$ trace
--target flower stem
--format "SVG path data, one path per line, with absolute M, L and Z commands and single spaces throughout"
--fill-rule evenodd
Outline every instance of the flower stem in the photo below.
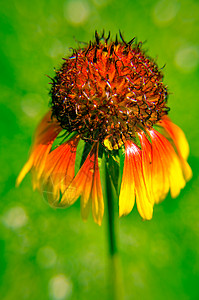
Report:
M 108 236 L 109 242 L 110 264 L 110 274 L 109 274 L 111 281 L 111 299 L 116 300 L 122 300 L 123 298 L 123 286 L 122 282 L 121 269 L 119 256 L 116 244 L 116 230 L 115 226 L 114 209 L 114 204 L 113 185 L 109 171 L 108 167 L 108 163 L 106 163 L 105 166 L 106 190 L 106 194 L 108 213 Z

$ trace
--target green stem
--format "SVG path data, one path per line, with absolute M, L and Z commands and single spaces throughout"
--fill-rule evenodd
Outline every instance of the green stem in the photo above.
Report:
M 109 274 L 111 281 L 111 285 L 112 289 L 111 294 L 111 299 L 116 300 L 122 300 L 123 298 L 123 288 L 121 272 L 120 261 L 118 252 L 116 244 L 116 236 L 114 212 L 114 203 L 113 186 L 112 182 L 108 168 L 108 162 L 106 162 L 105 165 L 105 174 L 106 182 L 105 180 L 106 188 L 106 194 L 108 213 L 108 231 L 109 242 L 110 264 L 110 274 Z
M 107 169 L 107 164 L 106 167 L 106 184 L 107 190 L 106 188 L 107 195 L 107 199 L 108 217 L 108 221 L 109 239 L 109 245 L 110 255 L 112 256 L 117 253 L 116 238 L 115 228 L 114 211 L 114 206 L 112 188 L 112 184 Z

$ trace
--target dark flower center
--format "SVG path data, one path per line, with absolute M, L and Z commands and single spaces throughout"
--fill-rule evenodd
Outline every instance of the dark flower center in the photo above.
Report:
M 150 128 L 162 118 L 167 113 L 169 109 L 166 105 L 167 99 L 167 90 L 162 81 L 163 77 L 156 64 L 153 60 L 146 56 L 139 44 L 133 45 L 122 40 L 119 44 L 117 41 L 108 43 L 107 39 L 104 38 L 100 39 L 96 34 L 96 41 L 92 42 L 85 48 L 76 50 L 70 58 L 64 59 L 64 63 L 61 68 L 56 74 L 51 91 L 52 99 L 51 105 L 53 114 L 60 123 L 61 126 L 69 132 L 76 131 L 80 134 L 81 138 L 88 141 L 99 141 L 110 150 L 117 149 L 123 144 L 125 140 L 135 136 L 135 132 L 139 132 L 142 128 Z

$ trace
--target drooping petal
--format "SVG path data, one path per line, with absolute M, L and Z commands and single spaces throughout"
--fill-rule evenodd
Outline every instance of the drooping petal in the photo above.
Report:
M 84 163 L 71 183 L 68 188 L 64 193 L 61 201 L 63 205 L 71 205 L 77 200 L 79 196 L 81 196 L 84 204 L 82 205 L 86 207 L 87 203 L 89 200 L 90 195 L 92 186 L 94 170 L 94 150 L 93 152 L 94 146 L 88 155 Z
M 120 196 L 120 206 L 121 208 L 120 215 L 125 214 L 130 211 L 130 208 L 133 207 L 135 194 L 136 196 L 136 201 L 138 210 L 143 219 L 148 219 L 148 220 L 152 218 L 153 210 L 153 206 L 150 200 L 150 195 L 148 194 L 148 190 L 143 173 L 142 164 L 142 152 L 140 148 L 131 141 L 129 139 L 125 144 L 125 167 L 123 175 Z M 132 189 L 132 184 L 134 184 L 134 189 Z M 129 206 L 128 201 L 132 201 Z M 126 203 L 126 208 L 125 206 Z
M 191 179 L 193 174 L 191 169 L 189 165 L 185 159 L 181 159 L 181 163 L 184 176 L 185 180 L 188 181 Z
M 163 135 L 153 129 L 149 131 L 152 142 L 152 151 L 153 155 L 152 162 L 152 185 L 153 191 L 155 195 L 155 201 L 158 202 L 164 198 L 170 189 L 171 197 L 177 197 L 181 189 L 185 186 L 185 182 L 182 171 L 181 165 L 178 157 L 174 149 L 170 143 Z
M 52 196 L 48 199 L 50 203 L 55 205 L 59 205 L 58 200 L 59 202 L 61 192 L 63 194 L 70 184 L 74 177 L 75 162 L 77 145 L 79 140 L 78 135 L 70 140 L 59 146 L 48 155 L 46 161 L 42 177 L 43 183 L 44 186 L 52 192 L 47 195 Z
M 125 158 L 124 163 L 122 180 L 119 198 L 119 217 L 124 216 L 130 213 L 133 208 L 135 201 L 135 185 L 133 172 L 132 170 L 131 155 L 130 151 L 127 151 L 127 147 L 125 153 Z
M 164 129 L 172 140 L 178 152 L 182 167 L 184 176 L 186 181 L 190 180 L 192 176 L 192 171 L 188 163 L 187 164 L 187 160 L 189 153 L 189 146 L 184 133 L 178 126 L 171 122 L 171 121 L 168 116 L 165 116 L 159 123 Z
M 138 133 L 138 136 L 140 141 L 142 153 L 142 164 L 143 174 L 147 189 L 148 189 L 148 193 L 150 196 L 149 198 L 151 203 L 154 204 L 155 200 L 154 198 L 154 194 L 152 190 L 152 151 L 152 147 L 150 142 L 143 131 L 142 131 Z
M 34 173 L 33 178 L 33 187 L 38 187 L 39 183 L 38 182 L 42 174 L 45 164 L 48 153 L 49 153 L 53 143 L 58 134 L 60 133 L 62 129 L 58 123 L 57 120 L 51 118 L 51 111 L 49 111 L 42 120 L 39 125 L 36 131 L 32 149 L 28 160 L 21 171 L 17 179 L 16 183 L 17 187 L 21 182 L 27 173 L 28 173 L 32 168 Z
M 167 132 L 172 139 L 180 155 L 186 160 L 187 160 L 189 153 L 189 145 L 185 136 L 184 132 L 175 124 L 170 120 L 168 116 L 164 116 L 164 117 L 159 123 Z
M 94 144 L 84 163 L 78 172 L 76 176 L 64 193 L 61 200 L 61 203 L 68 206 L 73 204 L 77 200 L 80 195 L 81 197 L 81 211 L 82 217 L 85 221 L 87 219 L 89 212 L 91 204 L 92 208 L 93 215 L 95 222 L 100 225 L 103 217 L 104 209 L 104 205 L 102 193 L 98 163 L 98 145 Z
M 152 175 L 151 179 L 152 187 L 152 192 L 154 196 L 155 203 L 157 203 L 165 198 L 167 194 L 169 191 L 169 180 L 167 172 L 167 158 L 164 158 L 166 157 L 162 155 L 163 150 L 162 149 L 155 138 L 153 139 L 152 137 Z M 153 130 L 152 132 L 151 130 L 151 136 L 152 134 Z

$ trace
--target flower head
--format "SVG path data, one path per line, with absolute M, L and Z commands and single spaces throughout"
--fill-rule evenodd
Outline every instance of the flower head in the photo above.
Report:
M 85 48 L 74 50 L 72 56 L 65 59 L 61 69 L 57 71 L 51 87 L 51 108 L 42 121 L 37 129 L 33 146 L 29 159 L 18 177 L 17 184 L 21 182 L 26 173 L 32 170 L 33 178 L 33 186 L 42 190 L 45 184 L 49 192 L 48 201 L 55 206 L 70 206 L 81 196 L 81 208 L 83 219 L 87 218 L 91 205 L 94 219 L 100 225 L 102 220 L 104 211 L 103 193 L 100 179 L 99 152 L 110 158 L 120 157 L 117 163 L 125 156 L 121 185 L 119 195 L 119 212 L 120 216 L 128 214 L 132 209 L 136 200 L 138 210 L 143 219 L 152 219 L 153 205 L 164 199 L 169 191 L 172 197 L 176 197 L 193 174 L 187 162 L 189 147 L 183 132 L 179 127 L 171 122 L 167 115 L 169 109 L 167 105 L 167 88 L 163 83 L 163 75 L 153 60 L 147 56 L 141 48 L 141 43 L 136 44 L 133 39 L 127 44 L 121 35 L 121 43 L 117 39 L 113 42 L 109 41 L 110 37 L 99 37 L 96 31 L 94 42 L 90 42 Z M 84 143 L 85 149 L 91 149 L 86 157 L 82 159 L 81 166 L 75 175 L 76 153 L 80 141 Z M 60 133 L 64 139 L 57 147 L 53 147 L 53 143 L 57 140 Z
M 135 136 L 135 133 L 141 131 L 143 127 L 150 127 L 157 123 L 169 110 L 166 105 L 167 99 L 167 90 L 162 81 L 163 76 L 156 65 L 151 59 L 147 57 L 141 49 L 141 44 L 132 45 L 132 40 L 129 44 L 124 42 L 118 43 L 117 41 L 108 43 L 108 39 L 103 38 L 103 43 L 96 32 L 96 41 L 90 44 L 85 48 L 75 51 L 72 57 L 66 59 L 60 70 L 57 71 L 51 91 L 52 99 L 52 114 L 60 123 L 61 127 L 65 129 L 69 132 L 75 131 L 79 133 L 81 139 L 92 142 L 99 142 L 110 150 L 120 148 L 125 141 Z

